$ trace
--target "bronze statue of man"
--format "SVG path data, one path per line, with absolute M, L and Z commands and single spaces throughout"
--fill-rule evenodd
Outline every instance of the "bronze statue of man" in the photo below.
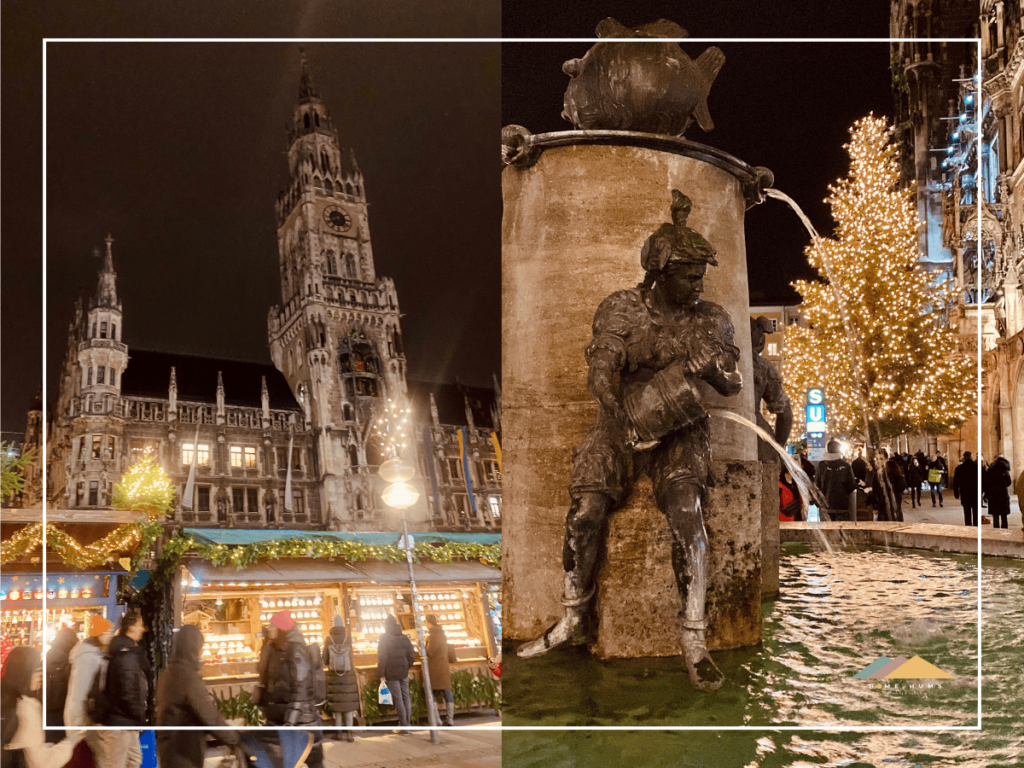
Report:
M 685 664 L 694 686 L 704 691 L 718 688 L 724 679 L 708 653 L 705 640 L 708 543 L 701 507 L 707 484 L 710 458 L 710 421 L 697 385 L 699 379 L 727 397 L 739 393 L 742 384 L 732 322 L 723 307 L 700 298 L 708 265 L 717 266 L 714 250 L 704 237 L 685 224 L 693 203 L 676 189 L 671 200 L 672 224 L 663 224 L 648 238 L 640 253 L 646 277 L 636 288 L 614 292 L 600 303 L 593 321 L 593 338 L 586 350 L 589 390 L 601 405 L 596 422 L 574 453 L 563 556 L 565 613 L 556 625 L 518 650 L 519 656 L 532 657 L 565 643 L 584 644 L 589 638 L 597 567 L 607 516 L 624 503 L 638 474 L 646 471 L 652 481 L 655 500 L 672 533 L 672 565 L 684 607 L 682 628 Z

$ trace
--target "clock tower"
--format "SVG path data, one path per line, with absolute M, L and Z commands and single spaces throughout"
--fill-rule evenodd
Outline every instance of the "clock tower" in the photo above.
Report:
M 392 280 L 375 276 L 363 177 L 351 148 L 342 148 L 328 112 L 314 86 L 310 67 L 303 52 L 299 96 L 288 137 L 289 187 L 279 194 L 276 207 L 278 251 L 282 304 L 271 308 L 267 320 L 272 361 L 284 375 L 305 412 L 306 428 L 314 432 L 317 448 L 316 470 L 323 491 L 322 508 L 333 528 L 373 524 L 371 509 L 372 479 L 380 459 L 371 442 L 373 418 L 387 398 L 406 395 L 406 363 L 401 338 L 398 301 Z

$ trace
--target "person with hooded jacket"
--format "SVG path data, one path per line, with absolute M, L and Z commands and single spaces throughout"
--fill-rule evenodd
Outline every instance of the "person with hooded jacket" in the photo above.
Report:
M 429 633 L 426 643 L 427 662 L 433 694 L 443 696 L 446 703 L 446 726 L 454 726 L 454 700 L 451 689 L 451 680 L 450 663 L 455 660 L 455 649 L 448 644 L 447 637 L 435 614 L 428 614 L 426 618 L 429 629 Z
M 27 646 L 16 646 L 9 654 L 0 686 L 0 767 L 5 768 L 62 768 L 70 761 L 76 744 L 84 735 L 81 731 L 75 732 L 57 743 L 48 743 L 44 737 L 42 703 L 40 699 L 43 675 L 40 650 Z
M 60 730 L 46 730 L 46 740 L 50 743 L 57 743 L 64 738 L 64 712 L 68 691 L 71 670 L 70 653 L 78 642 L 78 638 L 74 629 L 65 626 L 58 631 L 46 656 L 46 714 L 45 723 L 48 728 L 60 727 Z
M 202 768 L 205 756 L 205 740 L 210 734 L 231 747 L 237 747 L 240 742 L 238 732 L 231 730 L 216 706 L 213 698 L 207 689 L 201 674 L 202 666 L 201 653 L 205 641 L 198 627 L 185 624 L 174 637 L 169 665 L 160 676 L 156 694 L 156 723 L 157 727 L 206 726 L 211 730 L 156 731 L 158 761 L 161 768 Z
M 88 702 L 93 683 L 97 675 L 106 673 L 107 658 L 106 654 L 113 636 L 113 626 L 111 622 L 99 615 L 93 615 L 89 623 L 89 637 L 75 646 L 70 654 L 71 671 L 64 713 L 65 726 L 69 729 L 80 726 L 96 726 L 88 711 Z M 77 747 L 71 765 L 75 768 L 89 768 L 95 766 L 94 756 L 102 756 L 102 731 L 85 731 L 85 745 Z
M 411 700 L 409 690 L 409 671 L 415 660 L 415 651 L 409 638 L 403 633 L 400 625 L 394 615 L 389 615 L 386 620 L 384 634 L 379 638 L 377 675 L 385 681 L 392 694 L 400 726 L 411 726 Z
M 352 659 L 352 641 L 348 636 L 341 616 L 335 616 L 332 627 L 322 652 L 322 663 L 327 669 L 327 687 L 328 701 L 334 714 L 336 726 L 340 728 L 343 724 L 348 730 L 341 737 L 350 742 L 354 742 L 354 735 L 351 729 L 356 715 L 360 709 L 359 687 Z M 335 666 L 341 666 L 344 671 L 336 671 Z

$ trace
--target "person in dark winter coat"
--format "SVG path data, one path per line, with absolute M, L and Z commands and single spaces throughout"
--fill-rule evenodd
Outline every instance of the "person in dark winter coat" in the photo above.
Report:
M 858 452 L 856 457 L 851 464 L 851 468 L 855 478 L 860 484 L 866 484 L 869 470 L 868 462 L 863 457 L 862 453 Z
M 1011 484 L 1011 474 L 1009 462 L 1002 456 L 998 456 L 992 464 L 983 474 L 983 489 L 989 503 L 989 511 L 992 516 L 994 528 L 1008 528 L 1008 516 L 1010 512 L 1010 505 L 1009 488 Z
M 925 466 L 928 474 L 928 478 L 932 505 L 934 508 L 937 494 L 939 507 L 943 507 L 943 483 L 948 473 L 948 468 L 945 459 L 942 457 L 941 452 L 937 452 L 933 458 L 929 460 Z M 938 472 L 937 480 L 933 480 L 934 472 Z
M 125 727 L 131 730 L 97 730 L 95 740 L 90 742 L 98 768 L 140 768 L 142 757 L 139 728 L 146 726 L 149 688 L 149 662 L 139 642 L 147 630 L 140 614 L 129 610 L 122 618 L 120 627 L 109 648 L 105 692 L 108 710 L 103 725 Z
M 17 646 L 10 651 L 0 686 L 0 767 L 5 768 L 62 768 L 70 761 L 76 744 L 85 734 L 79 730 L 57 743 L 48 743 L 44 736 L 41 692 L 43 671 L 40 650 L 26 646 Z
M 79 641 L 75 630 L 69 627 L 63 627 L 57 632 L 47 654 L 45 667 L 46 677 L 46 713 L 45 724 L 47 728 L 61 727 L 61 730 L 46 730 L 46 740 L 50 743 L 57 743 L 64 738 L 64 710 L 66 702 L 71 671 L 70 652 Z
M 378 645 L 378 660 L 377 675 L 385 681 L 392 694 L 400 726 L 411 726 L 411 700 L 409 690 L 409 670 L 415 660 L 415 651 L 410 640 L 403 632 L 397 620 L 392 614 L 386 618 L 385 632 L 380 638 Z
M 320 768 L 323 763 L 322 723 L 315 699 L 313 670 L 302 633 L 295 627 L 290 611 L 284 610 L 277 613 L 271 618 L 270 629 L 269 651 L 262 653 L 259 667 L 262 708 L 269 725 L 299 726 L 313 734 L 314 744 L 306 760 L 307 768 Z
M 236 731 L 231 730 L 216 706 L 213 698 L 206 687 L 201 674 L 202 665 L 201 654 L 205 640 L 198 627 L 185 624 L 174 637 L 169 666 L 160 674 L 156 695 L 156 725 L 161 727 L 194 726 L 208 726 L 209 732 L 199 730 L 157 731 L 156 738 L 159 768 L 202 768 L 205 756 L 205 743 L 208 733 L 232 747 L 238 746 L 239 738 Z
M 824 497 L 827 519 L 836 520 L 850 520 L 850 494 L 858 487 L 850 463 L 845 460 L 840 452 L 840 443 L 832 439 L 827 446 L 827 452 L 818 465 L 815 483 Z
M 336 726 L 348 728 L 343 737 L 350 742 L 354 742 L 354 735 L 351 729 L 360 708 L 359 688 L 352 659 L 352 642 L 348 636 L 341 616 L 335 616 L 332 626 L 322 652 L 322 661 L 327 670 L 327 687 L 328 701 L 334 714 Z
M 953 475 L 952 486 L 955 498 L 959 498 L 963 507 L 965 526 L 978 526 L 978 463 L 973 459 L 970 451 L 965 451 L 961 463 L 957 467 Z
M 806 449 L 799 453 L 799 458 L 801 467 L 809 479 L 813 481 L 815 478 L 815 465 L 809 460 Z
M 909 456 L 909 464 L 906 473 L 906 478 L 913 509 L 921 505 L 921 485 L 926 479 L 926 470 L 920 463 L 916 456 Z
M 898 461 L 889 457 L 885 450 L 881 450 L 876 461 L 876 469 L 872 477 L 872 498 L 878 512 L 878 521 L 903 522 L 902 503 L 902 495 L 905 489 L 905 480 Z

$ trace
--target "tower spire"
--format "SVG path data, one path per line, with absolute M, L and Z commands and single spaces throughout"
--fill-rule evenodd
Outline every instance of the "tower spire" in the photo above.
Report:
M 300 99 L 315 98 L 319 98 L 319 94 L 315 90 L 313 82 L 312 70 L 307 55 L 305 47 L 300 47 L 301 61 L 300 90 L 299 95 Z

